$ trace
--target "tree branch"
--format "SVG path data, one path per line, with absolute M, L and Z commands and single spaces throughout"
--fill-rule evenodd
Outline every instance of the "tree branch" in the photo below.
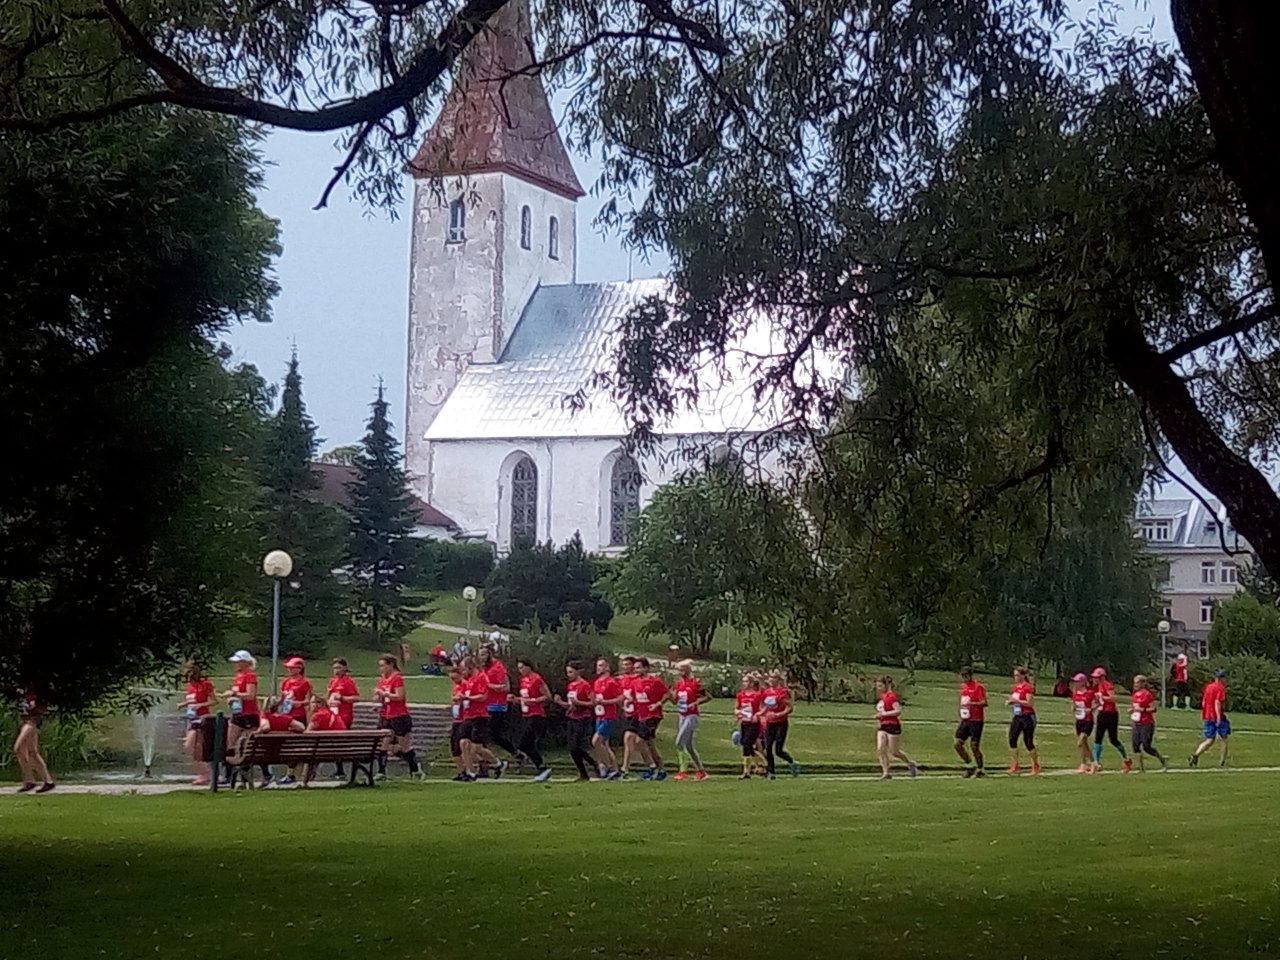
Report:
M 1255 310 L 1209 328 L 1183 340 L 1162 352 L 1159 357 L 1167 363 L 1174 363 L 1199 349 L 1210 345 L 1220 340 L 1244 333 L 1266 321 L 1273 319 L 1277 316 L 1275 304 L 1269 304 Z

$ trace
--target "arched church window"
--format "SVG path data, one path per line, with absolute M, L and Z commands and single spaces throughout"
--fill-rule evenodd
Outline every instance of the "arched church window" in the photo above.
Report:
M 511 476 L 511 535 L 513 539 L 536 539 L 537 515 L 537 489 L 538 481 L 536 464 L 529 458 L 525 457 L 514 465 Z
M 558 219 L 552 215 L 549 221 L 548 246 L 548 255 L 550 259 L 559 260 L 559 228 Z
M 458 243 L 465 240 L 465 227 L 466 213 L 464 201 L 460 197 L 449 205 L 449 218 L 448 243 Z
M 521 248 L 527 250 L 531 248 L 531 211 L 529 205 L 522 206 L 520 225 L 520 242 Z
M 617 458 L 612 467 L 610 487 L 610 545 L 623 546 L 628 545 L 632 520 L 639 510 L 639 500 L 641 477 L 639 466 L 633 458 L 624 454 Z

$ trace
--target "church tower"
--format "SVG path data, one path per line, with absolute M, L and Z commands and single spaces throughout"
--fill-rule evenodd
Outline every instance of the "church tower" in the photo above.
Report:
M 406 437 L 406 465 L 418 493 L 430 502 L 432 482 L 431 449 L 424 436 L 468 365 L 498 362 L 525 305 L 539 284 L 572 284 L 576 278 L 576 201 L 584 195 L 557 127 L 539 75 L 520 72 L 534 63 L 528 0 L 509 0 L 468 47 L 454 71 L 454 82 L 440 113 L 407 169 L 414 179 L 409 311 Z

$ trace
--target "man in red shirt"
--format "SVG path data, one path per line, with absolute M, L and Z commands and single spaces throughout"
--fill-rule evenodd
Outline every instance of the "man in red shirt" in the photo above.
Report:
M 621 779 L 622 773 L 618 768 L 616 756 L 611 745 L 611 739 L 617 727 L 620 706 L 624 700 L 622 684 L 612 676 L 609 661 L 602 657 L 597 660 L 596 667 L 597 676 L 593 683 L 593 711 L 595 719 L 595 727 L 592 739 L 592 751 L 602 770 L 602 778 L 612 780 Z
M 1145 771 L 1144 754 L 1155 757 L 1161 764 L 1163 771 L 1168 771 L 1168 760 L 1154 748 L 1155 717 L 1158 707 L 1155 695 L 1151 690 L 1147 677 L 1138 674 L 1134 679 L 1131 701 L 1132 743 L 1133 752 L 1138 758 L 1140 770 Z
M 485 645 L 478 652 L 479 666 L 487 678 L 488 690 L 486 707 L 488 719 L 488 741 L 501 748 L 511 756 L 517 758 L 522 764 L 528 759 L 519 753 L 515 745 L 511 742 L 507 728 L 508 705 L 511 694 L 510 680 L 505 665 L 496 655 L 492 647 Z M 501 778 L 507 767 L 507 761 L 498 761 L 495 756 L 493 763 L 494 779 Z
M 1190 758 L 1189 763 L 1191 767 L 1197 767 L 1200 756 L 1212 746 L 1216 739 L 1220 745 L 1220 766 L 1226 766 L 1228 751 L 1228 741 L 1231 731 L 1231 727 L 1225 708 L 1227 692 L 1225 682 L 1226 671 L 1218 670 L 1215 678 L 1205 686 L 1202 696 L 1202 715 L 1204 739 Z
M 354 704 L 358 701 L 359 693 L 356 683 L 350 675 L 347 661 L 342 658 L 334 658 L 331 664 L 332 674 L 328 684 L 327 696 L 329 705 L 337 704 L 337 715 L 343 723 L 342 729 L 351 730 L 354 724 Z M 335 779 L 346 779 L 343 762 L 338 762 L 335 771 Z
M 984 777 L 984 759 L 980 745 L 985 723 L 985 708 L 987 704 L 987 695 L 984 685 L 975 679 L 972 667 L 966 667 L 960 671 L 961 682 L 959 713 L 959 724 L 955 732 L 954 749 L 965 765 L 964 778 Z M 968 753 L 971 746 L 972 760 Z
M 1189 709 L 1188 656 L 1184 653 L 1180 653 L 1176 657 L 1170 671 L 1173 689 L 1170 704 L 1171 709 Z
M 397 660 L 389 655 L 383 655 L 378 662 L 379 678 L 374 687 L 374 699 L 379 711 L 378 728 L 388 731 L 389 751 L 406 761 L 411 776 L 416 779 L 423 779 L 411 737 L 413 726 L 411 713 L 408 707 L 404 679 L 398 668 Z M 386 753 L 379 755 L 379 776 L 385 777 Z
M 656 746 L 656 732 L 663 718 L 662 703 L 670 697 L 669 689 L 662 678 L 651 673 L 651 663 L 645 656 L 636 659 L 637 676 L 633 689 L 635 702 L 639 744 L 642 753 L 649 764 L 649 768 L 640 778 L 648 780 L 665 780 L 667 776 L 663 759 Z
M 1132 766 L 1132 762 L 1118 736 L 1119 724 L 1119 717 L 1113 685 L 1108 679 L 1106 670 L 1102 667 L 1097 667 L 1092 672 L 1097 708 L 1095 727 L 1095 741 L 1093 751 L 1094 768 L 1100 771 L 1104 737 L 1106 737 L 1121 755 L 1124 771 L 1128 772 Z
M 594 726 L 592 685 L 583 676 L 583 664 L 574 660 L 565 666 L 567 686 L 565 698 L 556 697 L 555 702 L 566 710 L 568 748 L 579 772 L 578 782 L 589 781 L 588 764 L 593 764 L 590 749 Z

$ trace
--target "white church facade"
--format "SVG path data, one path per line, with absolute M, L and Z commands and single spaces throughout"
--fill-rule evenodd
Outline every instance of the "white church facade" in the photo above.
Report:
M 758 432 L 759 416 L 744 390 L 711 392 L 697 409 L 680 412 L 661 427 L 659 444 L 639 462 L 622 449 L 627 430 L 619 407 L 608 394 L 592 387 L 592 378 L 612 363 L 619 321 L 637 304 L 667 290 L 662 279 L 580 285 L 577 281 L 576 207 L 583 194 L 537 74 L 519 72 L 532 61 L 527 3 L 510 2 L 470 47 L 441 113 L 408 168 L 414 178 L 406 420 L 406 466 L 420 497 L 453 519 L 466 537 L 487 540 L 504 554 L 519 535 L 562 543 L 579 532 L 588 551 L 609 553 L 625 547 L 629 519 L 683 464 L 676 450 L 711 447 Z M 565 400 L 581 391 L 582 408 L 571 410 Z

